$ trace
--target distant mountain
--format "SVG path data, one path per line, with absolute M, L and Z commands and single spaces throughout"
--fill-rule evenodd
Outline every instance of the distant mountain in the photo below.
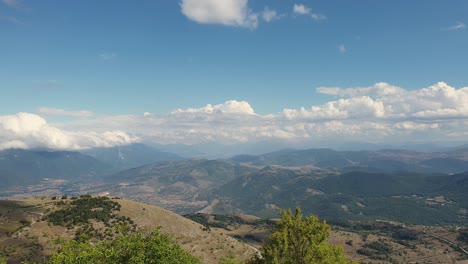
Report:
M 385 172 L 389 173 L 411 171 L 409 172 L 430 173 L 456 173 L 468 171 L 468 150 L 464 149 L 458 149 L 446 152 L 435 152 L 431 153 L 406 150 L 398 150 L 392 149 L 373 151 L 339 151 L 328 149 L 315 149 L 297 150 L 287 149 L 256 156 L 246 155 L 234 156 L 231 161 L 241 164 L 248 164 L 258 166 L 276 165 L 289 166 L 313 166 L 323 168 L 328 168 L 332 167 L 348 171 L 358 170 L 362 171 L 379 172 Z
M 226 214 L 243 212 L 263 217 L 271 217 L 275 216 L 279 208 L 294 207 L 295 199 L 281 198 L 290 191 L 290 195 L 302 195 L 315 192 L 311 187 L 310 182 L 314 182 L 321 178 L 336 174 L 338 172 L 319 169 L 297 169 L 285 168 L 274 166 L 267 166 L 262 169 L 245 173 L 222 186 L 212 192 L 212 199 L 218 201 L 209 213 L 217 213 Z
M 162 151 L 146 145 L 137 143 L 123 146 L 118 146 L 107 148 L 97 148 L 84 151 L 82 152 L 93 157 L 103 162 L 105 162 L 118 169 L 127 169 L 163 161 L 181 160 L 183 158 L 178 155 L 168 152 Z
M 422 224 L 460 223 L 466 222 L 468 217 L 465 210 L 468 199 L 466 191 L 468 187 L 468 173 L 449 175 L 394 174 L 359 172 L 352 172 L 341 174 L 331 171 L 317 170 L 303 171 L 272 167 L 270 166 L 256 172 L 252 172 L 241 176 L 213 191 L 212 198 L 218 202 L 211 208 L 210 213 L 243 213 L 252 214 L 262 217 L 274 217 L 279 208 L 293 208 L 300 205 L 307 214 L 312 213 L 329 220 L 369 220 L 378 219 L 400 221 L 405 223 Z
M 71 179 L 75 180 L 79 178 L 85 178 L 89 179 L 109 173 L 113 171 L 112 167 L 90 156 L 82 154 L 78 152 L 64 151 L 43 151 L 15 149 L 0 151 L 0 189 L 6 189 L 15 185 L 23 185 L 36 184 L 40 182 L 45 178 L 56 179 Z
M 124 197 L 157 205 L 181 213 L 193 212 L 207 205 L 206 194 L 210 191 L 253 169 L 247 167 L 236 165 L 230 162 L 222 160 L 209 160 L 201 159 L 199 160 L 187 160 L 162 162 L 122 171 L 118 173 L 108 176 L 103 184 L 88 190 L 93 193 L 101 193 L 106 192 L 114 196 Z

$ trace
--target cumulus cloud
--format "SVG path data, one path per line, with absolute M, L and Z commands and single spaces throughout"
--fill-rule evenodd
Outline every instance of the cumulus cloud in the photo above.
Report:
M 361 112 L 365 109 L 374 109 L 376 113 L 380 113 L 375 117 L 386 118 L 424 118 L 428 119 L 437 118 L 464 118 L 468 117 L 468 88 L 455 89 L 442 81 L 431 86 L 419 90 L 407 91 L 401 88 L 385 83 L 378 83 L 369 87 L 348 88 L 330 87 L 321 87 L 317 88 L 317 92 L 324 94 L 340 96 L 349 98 L 327 103 L 322 106 L 314 107 L 309 111 L 306 112 L 310 115 L 319 110 L 323 112 L 334 113 L 337 118 L 343 117 L 343 112 L 350 113 L 348 110 L 351 105 L 363 105 Z M 363 96 L 369 96 L 363 102 L 355 100 Z M 334 117 L 330 113 L 329 117 Z
M 134 116 L 98 116 L 78 121 L 75 125 L 80 128 L 86 127 L 96 130 L 122 130 L 138 136 L 144 141 L 166 144 L 171 143 L 193 144 L 211 142 L 230 144 L 268 140 L 293 141 L 297 142 L 308 141 L 346 140 L 351 141 L 396 141 L 445 139 L 449 140 L 460 139 L 468 132 L 468 88 L 455 89 L 444 83 L 438 83 L 422 89 L 410 91 L 385 83 L 378 83 L 368 87 L 345 88 L 335 87 L 322 87 L 317 91 L 342 98 L 306 108 L 286 109 L 277 114 L 260 115 L 256 113 L 248 102 L 231 100 L 224 103 L 195 108 L 178 109 L 166 115 L 148 114 Z
M 89 117 L 94 115 L 95 114 L 91 111 L 85 110 L 71 111 L 62 109 L 45 107 L 40 107 L 36 110 L 40 113 L 46 115 L 56 115 L 61 116 L 80 117 Z
M 138 115 L 122 115 L 114 116 L 92 115 L 82 118 L 73 119 L 65 124 L 51 125 L 38 115 L 22 113 L 9 116 L 0 116 L 0 148 L 17 147 L 29 148 L 42 147 L 65 149 L 79 149 L 97 146 L 109 146 L 125 144 L 139 141 L 166 144 L 192 144 L 213 142 L 227 144 L 275 140 L 285 142 L 357 141 L 370 142 L 395 142 L 447 140 L 465 140 L 468 133 L 468 87 L 456 88 L 440 82 L 418 90 L 408 90 L 386 83 L 379 83 L 366 87 L 318 87 L 317 91 L 331 96 L 331 101 L 295 109 L 286 109 L 276 114 L 259 115 L 248 102 L 232 100 L 217 104 L 208 104 L 202 107 L 177 109 L 167 114 L 153 114 L 148 112 Z
M 178 109 L 172 112 L 172 114 L 189 113 L 194 113 L 217 114 L 233 113 L 240 114 L 255 114 L 253 109 L 248 102 L 242 101 L 230 100 L 222 104 L 214 105 L 209 104 L 204 107 L 198 108 Z
M 299 14 L 304 15 L 309 14 L 311 13 L 311 9 L 302 4 L 294 4 L 293 8 L 293 12 Z
M 15 115 L 0 116 L 0 149 L 11 148 L 39 148 L 62 149 L 76 150 L 97 147 L 108 147 L 118 145 L 124 145 L 140 141 L 137 137 L 133 137 L 122 131 L 106 131 L 102 133 L 93 132 L 73 131 L 62 130 L 47 123 L 45 119 L 37 115 L 29 113 L 19 113 Z
M 302 4 L 294 4 L 293 7 L 293 12 L 296 14 L 301 15 L 305 15 L 310 16 L 313 20 L 318 21 L 324 20 L 328 18 L 324 15 L 316 13 L 313 12 L 312 9 Z
M 258 26 L 258 14 L 252 12 L 248 6 L 248 0 L 182 0 L 180 4 L 182 13 L 189 19 L 202 24 L 219 24 L 227 26 L 234 26 L 245 27 L 253 29 Z
M 367 96 L 358 97 L 349 99 L 341 99 L 337 101 L 332 101 L 320 106 L 313 106 L 308 110 L 301 108 L 300 110 L 290 109 L 284 109 L 283 114 L 289 119 L 301 118 L 314 119 L 353 119 L 362 118 L 383 117 L 385 114 L 385 109 L 383 104 L 381 101 L 375 100 Z

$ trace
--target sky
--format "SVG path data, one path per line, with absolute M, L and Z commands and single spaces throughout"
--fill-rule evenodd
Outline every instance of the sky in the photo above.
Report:
M 466 142 L 468 134 L 468 0 L 443 1 L 435 0 L 414 1 L 400 0 L 385 1 L 365 0 L 346 1 L 328 0 L 156 0 L 122 1 L 0 0 L 0 149 L 21 148 L 83 149 L 141 142 L 164 144 L 199 144 L 204 143 L 241 144 L 267 141 L 302 143 L 350 142 L 391 143 L 420 142 Z

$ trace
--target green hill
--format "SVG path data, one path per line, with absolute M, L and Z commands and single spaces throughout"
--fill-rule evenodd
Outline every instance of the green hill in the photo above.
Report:
M 316 214 L 323 218 L 331 220 L 371 220 L 379 219 L 397 221 L 414 224 L 458 224 L 465 223 L 467 219 L 465 208 L 468 198 L 466 193 L 468 177 L 467 173 L 452 175 L 425 175 L 408 173 L 404 174 L 391 174 L 360 172 L 351 172 L 343 174 L 320 171 L 303 173 L 286 169 L 275 169 L 270 166 L 257 172 L 246 174 L 222 186 L 212 193 L 212 198 L 218 202 L 212 207 L 211 213 L 237 213 L 242 212 L 263 217 L 275 217 L 278 208 L 289 208 L 297 206 L 301 206 L 305 212 Z
M 199 210 L 209 203 L 205 194 L 247 172 L 253 170 L 247 167 L 236 165 L 230 162 L 222 160 L 202 160 L 187 160 L 162 162 L 122 171 L 116 174 L 108 176 L 105 181 L 100 185 L 95 186 L 87 191 L 91 193 L 109 193 L 114 196 L 125 197 L 131 199 L 161 206 L 179 213 L 190 213 Z

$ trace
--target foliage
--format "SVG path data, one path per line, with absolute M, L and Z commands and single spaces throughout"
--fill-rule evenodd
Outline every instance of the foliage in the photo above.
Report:
M 108 222 L 111 218 L 113 211 L 120 211 L 120 205 L 116 202 L 112 201 L 107 197 L 92 197 L 88 195 L 84 195 L 77 199 L 72 200 L 67 208 L 62 209 L 54 212 L 47 216 L 47 220 L 52 223 L 56 225 L 68 226 L 69 225 L 85 224 L 89 222 L 90 219 L 94 219 L 98 221 L 104 222 Z
M 8 258 L 1 256 L 0 257 L 0 264 L 6 264 L 8 260 Z
M 124 263 L 147 264 L 155 263 L 170 264 L 199 263 L 199 260 L 192 256 L 175 243 L 170 236 L 162 233 L 158 229 L 147 235 L 139 233 L 126 236 L 120 236 L 112 240 L 108 240 L 100 241 L 94 244 L 72 240 L 64 243 L 60 251 L 54 254 L 50 259 L 49 264 L 75 263 L 88 264 Z
M 277 224 L 275 222 L 269 219 L 265 219 L 247 220 L 240 217 L 236 215 L 229 214 L 225 215 L 217 214 L 210 214 L 197 213 L 193 214 L 187 214 L 183 215 L 184 217 L 201 224 L 206 227 L 212 227 L 221 228 L 229 230 L 230 226 L 236 226 L 245 224 L 249 225 L 262 226 L 273 226 Z
M 392 251 L 392 247 L 387 244 L 383 242 L 379 241 L 375 241 L 373 242 L 364 244 L 362 248 L 357 250 L 358 254 L 367 256 L 372 259 L 381 260 L 391 260 L 390 256 L 389 256 Z
M 111 200 L 107 197 L 93 197 L 89 195 L 84 195 L 65 203 L 63 201 L 57 202 L 58 206 L 60 202 L 62 208 L 51 213 L 45 217 L 50 223 L 57 225 L 65 226 L 68 228 L 78 227 L 75 233 L 75 240 L 82 241 L 86 241 L 94 238 L 99 240 L 106 239 L 113 239 L 114 236 L 120 234 L 126 235 L 130 232 L 136 231 L 136 224 L 130 218 L 118 215 L 114 212 L 120 211 L 121 204 Z M 90 220 L 104 223 L 104 227 L 97 230 L 92 224 Z
M 281 220 L 277 224 L 277 229 L 272 235 L 269 242 L 262 247 L 261 252 L 262 257 L 257 257 L 250 262 L 253 264 L 261 263 L 274 264 L 298 264 L 321 263 L 350 263 L 344 258 L 344 253 L 342 248 L 327 243 L 327 239 L 329 235 L 330 229 L 328 225 L 324 222 L 320 222 L 318 218 L 312 215 L 308 217 L 304 218 L 300 208 L 296 208 L 295 213 L 290 210 L 280 212 L 281 216 Z

